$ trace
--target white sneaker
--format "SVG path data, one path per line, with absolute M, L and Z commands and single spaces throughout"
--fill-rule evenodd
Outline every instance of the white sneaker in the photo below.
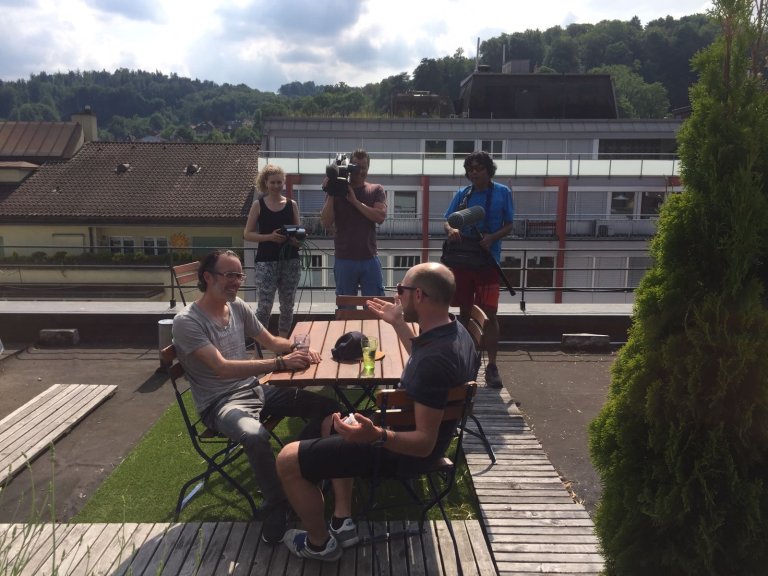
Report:
M 334 529 L 329 522 L 329 531 L 333 537 L 337 540 L 341 547 L 345 549 L 354 546 L 358 544 L 359 538 L 356 525 L 352 518 L 346 517 L 340 528 Z
M 310 549 L 308 545 L 307 531 L 292 529 L 286 532 L 283 538 L 283 542 L 291 553 L 302 558 L 314 559 L 329 562 L 337 561 L 342 555 L 343 551 L 333 535 L 331 534 L 324 550 L 317 552 Z

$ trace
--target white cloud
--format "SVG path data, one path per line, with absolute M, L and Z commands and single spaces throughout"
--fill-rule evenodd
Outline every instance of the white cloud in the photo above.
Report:
M 16 0 L 0 0 L 6 25 L 0 40 L 0 79 L 12 80 L 38 73 L 127 68 L 172 73 L 220 83 L 245 84 L 261 90 L 274 91 L 282 84 L 294 81 L 330 84 L 341 82 L 358 87 L 403 72 L 411 73 L 423 58 L 442 58 L 461 48 L 466 56 L 475 56 L 478 37 L 483 40 L 505 33 L 613 19 L 628 20 L 637 15 L 643 24 L 668 15 L 678 17 L 704 11 L 711 3 L 700 0 L 679 0 L 673 4 L 656 0 L 629 4 L 604 0 L 543 0 L 529 5 L 509 0 L 420 2 L 411 0 L 323 0 L 283 0 L 279 3 L 266 0 L 43 0 L 21 3 Z

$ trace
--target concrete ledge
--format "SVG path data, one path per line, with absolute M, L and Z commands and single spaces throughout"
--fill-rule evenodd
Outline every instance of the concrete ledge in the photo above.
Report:
M 563 334 L 561 340 L 561 346 L 563 350 L 574 351 L 584 351 L 589 352 L 610 351 L 610 339 L 608 335 L 604 334 L 578 333 Z
M 78 329 L 81 344 L 92 344 L 109 342 L 113 345 L 136 345 L 157 347 L 159 342 L 158 321 L 173 318 L 184 306 L 171 307 L 166 302 L 0 301 L 0 338 L 7 344 L 25 345 L 37 341 L 40 329 Z M 586 332 L 605 335 L 614 343 L 625 342 L 632 319 L 632 304 L 561 304 L 529 303 L 525 312 L 520 310 L 517 303 L 499 305 L 500 342 L 505 343 L 545 343 L 557 345 L 563 334 Z M 333 318 L 335 305 L 330 303 L 314 303 L 298 302 L 294 317 L 295 321 L 314 319 L 325 320 Z M 276 332 L 277 310 L 273 309 L 270 327 Z M 248 302 L 253 308 L 256 302 Z
M 56 329 L 43 329 L 39 331 L 38 342 L 41 346 L 53 346 L 57 347 L 70 346 L 74 346 L 80 342 L 79 332 L 77 328 L 60 328 Z

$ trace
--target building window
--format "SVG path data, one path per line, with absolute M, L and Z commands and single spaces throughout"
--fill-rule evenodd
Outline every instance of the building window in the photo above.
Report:
M 503 153 L 503 141 L 499 140 L 482 140 L 481 150 L 482 150 L 490 154 L 494 158 L 501 158 Z
M 445 159 L 447 152 L 447 140 L 426 140 L 424 150 L 426 158 Z
M 475 148 L 475 144 L 474 140 L 457 140 L 453 142 L 453 155 L 454 159 L 463 158 L 474 152 Z
M 635 193 L 631 192 L 630 193 L 624 192 L 611 192 L 611 199 L 610 214 L 616 216 L 625 216 L 630 218 L 634 215 L 635 201 Z
M 143 250 L 145 255 L 166 255 L 168 252 L 168 240 L 164 237 L 143 237 Z
M 420 256 L 416 255 L 408 255 L 403 254 L 392 256 L 391 285 L 395 285 L 403 280 L 408 270 L 413 266 L 421 262 Z
M 407 216 L 416 216 L 417 212 L 417 195 L 415 191 L 395 191 L 394 194 L 393 211 L 394 215 Z
M 504 256 L 500 262 L 500 266 L 504 275 L 512 287 L 520 287 L 521 285 L 520 278 L 521 280 L 521 268 L 522 260 L 518 257 Z
M 640 217 L 645 219 L 658 217 L 660 210 L 665 198 L 665 192 L 643 192 L 641 196 L 641 210 Z
M 401 268 L 408 269 L 412 267 L 421 262 L 420 256 L 416 255 L 395 255 L 393 258 L 393 268 Z
M 537 287 L 553 287 L 554 283 L 554 257 L 550 256 L 536 256 L 527 258 L 526 287 L 530 288 Z
M 323 256 L 320 254 L 301 254 L 301 274 L 300 287 L 319 287 L 323 286 Z
M 600 139 L 599 144 L 599 155 L 600 159 L 625 159 L 632 158 L 655 159 L 669 159 L 672 154 L 676 153 L 677 147 L 676 139 Z
M 645 256 L 636 257 L 630 256 L 629 259 L 627 282 L 628 287 L 635 288 L 639 285 L 640 281 L 652 264 L 652 258 Z
M 112 254 L 133 254 L 135 250 L 135 240 L 131 237 L 110 237 L 110 250 Z

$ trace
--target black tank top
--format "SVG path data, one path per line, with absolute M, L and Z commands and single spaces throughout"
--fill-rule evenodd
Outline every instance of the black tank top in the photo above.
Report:
M 259 199 L 260 212 L 258 219 L 258 225 L 259 233 L 264 234 L 269 234 L 285 225 L 293 225 L 293 211 L 292 202 L 288 200 L 284 208 L 278 212 L 273 212 L 267 207 L 263 197 Z M 298 248 L 294 246 L 268 241 L 266 242 L 259 242 L 255 260 L 259 262 L 278 261 L 281 257 L 281 249 L 283 249 L 282 254 L 282 259 L 298 259 Z

